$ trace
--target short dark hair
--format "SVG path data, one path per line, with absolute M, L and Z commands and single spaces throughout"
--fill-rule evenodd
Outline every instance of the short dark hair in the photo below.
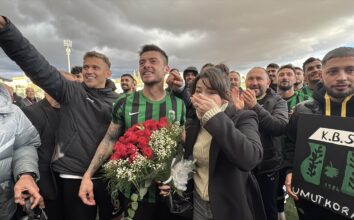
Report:
M 322 65 L 324 65 L 331 59 L 335 58 L 350 57 L 354 57 L 354 48 L 352 47 L 339 47 L 337 48 L 332 50 L 327 53 L 322 60 Z
M 229 74 L 234 73 L 236 73 L 240 78 L 240 73 L 236 71 L 233 70 L 229 72 Z
M 205 69 L 205 68 L 214 67 L 215 67 L 215 65 L 211 63 L 207 63 L 203 65 L 201 69 L 201 71 Z
M 220 64 L 215 65 L 215 67 L 220 69 L 222 72 L 228 76 L 229 74 L 229 69 L 227 65 L 223 63 L 218 63 Z
M 161 54 L 166 65 L 168 64 L 168 57 L 165 51 L 163 50 L 159 47 L 153 44 L 149 44 L 147 45 L 143 45 L 141 51 L 139 53 L 140 56 L 144 53 L 146 52 L 153 51 L 159 52 Z
M 219 96 L 223 99 L 230 101 L 230 97 L 229 93 L 231 84 L 230 81 L 226 75 L 222 73 L 220 69 L 215 67 L 208 67 L 199 74 L 194 81 L 193 84 L 191 92 L 194 94 L 196 89 L 196 85 L 199 80 L 208 79 L 209 81 L 210 87 L 207 88 L 209 89 L 216 90 Z
M 179 73 L 179 69 L 175 68 L 172 68 L 172 70 L 171 68 L 169 72 L 176 71 Z
M 271 63 L 269 64 L 268 64 L 266 68 L 274 68 L 279 69 L 279 65 L 275 63 Z
M 87 60 L 86 59 L 91 57 L 98 58 L 102 60 L 107 64 L 109 68 L 111 67 L 111 63 L 108 57 L 105 55 L 101 53 L 94 51 L 90 51 L 88 52 L 84 55 L 83 60 Z
M 278 73 L 283 69 L 287 68 L 292 70 L 294 73 L 295 75 L 296 73 L 295 67 L 291 64 L 287 64 L 282 66 L 278 69 L 277 73 Z
M 320 62 L 322 61 L 318 58 L 311 57 L 306 60 L 305 61 L 303 64 L 303 69 L 304 73 L 306 70 L 305 66 L 310 63 L 316 61 L 320 61 Z
M 129 77 L 134 81 L 135 80 L 133 76 L 131 74 L 127 73 L 124 74 L 123 75 L 122 73 L 121 78 L 124 77 Z
M 303 69 L 300 67 L 296 67 L 298 66 L 294 67 L 296 71 L 297 70 L 301 70 L 303 73 Z
M 75 66 L 71 68 L 71 74 L 77 75 L 81 73 L 82 73 L 82 67 L 80 66 Z

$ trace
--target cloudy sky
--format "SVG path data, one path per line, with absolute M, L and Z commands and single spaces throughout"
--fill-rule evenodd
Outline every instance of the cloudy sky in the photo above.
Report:
M 292 63 L 299 66 L 307 57 L 314 56 L 321 58 L 328 51 L 339 46 L 354 46 L 354 0 L 265 0 L 261 1 L 253 0 L 235 0 L 231 1 L 221 0 L 111 0 L 57 0 L 0 0 L 0 14 L 4 15 L 11 19 L 22 32 L 49 61 L 52 65 L 60 69 L 67 69 L 66 55 L 63 45 L 63 39 L 71 39 L 73 43 L 71 59 L 72 65 L 82 65 L 82 55 L 87 51 L 95 50 L 105 53 L 111 59 L 113 72 L 116 77 L 125 72 L 130 72 L 138 68 L 138 52 L 142 45 L 153 43 L 158 45 L 166 51 L 170 58 L 170 66 L 179 68 L 182 72 L 188 65 L 194 65 L 199 68 L 206 62 L 218 63 L 223 62 L 232 69 L 246 73 L 252 66 L 265 66 L 272 61 L 281 64 Z M 0 51 L 0 76 L 9 77 L 22 74 L 21 70 Z

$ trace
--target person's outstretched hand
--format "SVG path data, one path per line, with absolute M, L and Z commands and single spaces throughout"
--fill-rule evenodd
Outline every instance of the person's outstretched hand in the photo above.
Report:
M 166 82 L 171 89 L 174 90 L 175 90 L 183 86 L 184 84 L 183 78 L 179 75 L 179 73 L 175 71 L 171 71 L 169 74 L 168 78 L 167 78 Z

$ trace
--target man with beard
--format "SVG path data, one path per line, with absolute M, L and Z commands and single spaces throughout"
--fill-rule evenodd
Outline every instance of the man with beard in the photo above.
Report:
M 185 82 L 187 87 L 190 88 L 192 85 L 194 81 L 194 80 L 198 74 L 198 69 L 196 67 L 192 66 L 188 67 L 183 71 L 183 78 Z
M 294 85 L 294 90 L 296 91 L 301 90 L 304 86 L 304 74 L 303 70 L 299 67 L 295 67 L 296 81 Z
M 348 219 L 338 214 L 337 214 L 315 204 L 299 198 L 291 189 L 293 164 L 296 142 L 298 126 L 298 118 L 300 113 L 305 114 L 315 114 L 331 116 L 354 117 L 354 48 L 350 47 L 340 47 L 328 52 L 322 60 L 323 68 L 320 77 L 322 78 L 322 82 L 317 84 L 313 94 L 313 100 L 304 102 L 298 105 L 290 119 L 286 139 L 285 160 L 288 175 L 287 173 L 285 184 L 288 194 L 296 200 L 296 204 L 300 220 L 315 219 Z
M 258 181 L 261 191 L 266 214 L 268 220 L 273 220 L 277 218 L 277 191 L 279 175 L 279 171 L 282 163 L 281 142 L 280 136 L 284 133 L 288 122 L 288 113 L 286 101 L 284 100 L 271 89 L 269 87 L 270 81 L 266 69 L 259 67 L 255 67 L 248 72 L 245 83 L 247 88 L 241 95 L 244 101 L 245 108 L 255 111 L 257 113 L 259 122 L 259 130 L 264 151 L 263 159 L 261 163 L 255 168 L 254 173 Z
M 316 84 L 320 81 L 321 77 L 322 69 L 322 64 L 320 59 L 312 57 L 309 57 L 303 64 L 303 68 L 305 77 L 305 81 L 309 84 L 308 85 L 303 87 L 301 90 L 303 93 L 309 97 L 312 97 L 312 94 Z
M 82 180 L 79 195 L 83 202 L 88 205 L 95 205 L 95 198 L 91 178 L 95 173 L 108 158 L 111 154 L 114 145 L 120 136 L 133 125 L 151 119 L 158 120 L 163 117 L 167 117 L 169 121 L 174 120 L 178 121 L 183 125 L 185 121 L 185 107 L 183 101 L 170 93 L 164 90 L 165 75 L 169 72 L 168 57 L 165 51 L 155 45 L 144 45 L 140 53 L 139 64 L 139 68 L 140 76 L 144 84 L 143 89 L 123 98 L 118 99 L 113 108 L 112 117 L 112 121 L 104 137 L 98 147 L 94 157 Z M 153 184 L 149 187 L 147 195 L 139 203 L 137 211 L 136 209 L 134 220 L 173 219 L 176 217 L 169 213 L 168 208 L 161 203 L 161 197 L 156 195 L 157 189 L 157 185 Z M 127 212 L 129 200 L 128 195 L 123 195 L 127 198 L 122 199 L 123 207 Z
M 135 87 L 134 80 L 135 80 L 131 74 L 127 73 L 121 76 L 121 82 L 120 80 L 121 87 L 123 91 L 124 94 L 129 94 L 135 92 Z
M 271 89 L 276 92 L 277 90 L 277 85 L 276 74 L 279 68 L 279 65 L 275 63 L 270 63 L 266 68 L 267 73 L 270 80 L 271 81 L 270 86 Z
M 231 84 L 231 88 L 239 88 L 239 89 L 241 88 L 240 85 L 241 84 L 240 75 L 238 72 L 234 71 L 230 71 L 229 76 L 229 77 Z
M 297 103 L 299 103 L 309 99 L 306 95 L 299 91 L 295 91 L 295 86 L 297 81 L 296 68 L 295 68 L 290 64 L 281 67 L 278 71 L 277 75 L 278 93 L 283 99 L 287 101 L 288 107 L 288 112 L 290 117 L 293 112 L 295 107 Z
M 278 93 L 283 99 L 287 101 L 288 110 L 289 118 L 293 112 L 296 105 L 301 102 L 308 100 L 308 97 L 299 91 L 295 91 L 294 85 L 297 80 L 296 69 L 290 64 L 282 66 L 278 71 L 277 74 Z M 285 220 L 284 206 L 284 202 L 285 198 L 283 187 L 286 175 L 286 171 L 283 167 L 279 172 L 279 182 L 277 192 L 277 200 L 278 216 L 278 220 Z

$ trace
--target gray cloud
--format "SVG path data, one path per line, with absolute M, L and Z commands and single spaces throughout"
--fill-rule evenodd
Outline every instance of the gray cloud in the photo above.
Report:
M 63 44 L 63 39 L 69 39 L 73 40 L 72 65 L 81 65 L 84 52 L 95 49 L 106 53 L 112 61 L 112 70 L 116 74 L 137 69 L 138 57 L 137 53 L 141 45 L 148 43 L 154 43 L 166 50 L 170 57 L 170 66 L 182 70 L 191 64 L 200 67 L 207 62 L 224 62 L 234 69 L 244 72 L 253 66 L 263 66 L 271 62 L 283 64 L 292 62 L 298 65 L 310 56 L 318 56 L 335 47 L 354 44 L 354 16 L 352 12 L 354 2 L 347 0 L 282 1 L 278 0 L 258 1 L 241 0 L 237 1 L 187 0 L 179 0 L 173 1 L 159 0 L 145 1 L 141 0 L 121 1 L 107 0 L 103 1 L 85 0 L 63 0 L 59 1 L 51 0 L 33 0 L 29 1 L 11 0 L 2 0 L 1 4 L 0 13 L 10 18 L 33 44 L 38 48 L 53 65 L 61 69 L 66 69 L 66 59 Z M 21 71 L 1 52 L 0 59 L 0 74 L 11 76 Z

